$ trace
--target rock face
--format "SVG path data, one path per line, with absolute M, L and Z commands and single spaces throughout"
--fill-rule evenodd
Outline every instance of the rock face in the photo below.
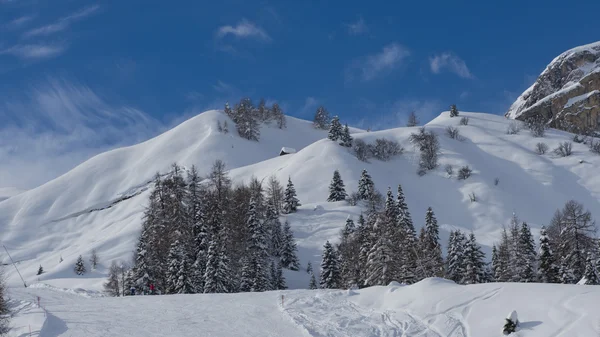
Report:
M 520 120 L 526 120 L 530 118 L 542 118 L 549 126 L 574 132 L 600 131 L 600 41 L 590 44 L 574 48 L 563 53 L 554 59 L 546 68 L 531 87 L 526 90 L 512 105 L 505 115 L 506 117 Z

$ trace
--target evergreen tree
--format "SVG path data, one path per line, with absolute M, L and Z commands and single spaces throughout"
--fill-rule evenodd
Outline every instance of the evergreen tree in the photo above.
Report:
M 255 110 L 250 99 L 248 98 L 243 98 L 234 108 L 234 121 L 236 125 L 237 130 L 240 137 L 250 140 L 258 141 L 260 134 L 259 124 L 257 118 L 257 114 L 253 111 Z
M 449 279 L 457 283 L 461 283 L 466 272 L 466 258 L 465 253 L 466 243 L 466 239 L 464 235 L 461 231 L 457 230 L 458 231 L 451 231 L 449 238 L 448 251 L 447 261 L 448 261 L 447 273 L 446 274 Z
M 510 250 L 510 241 L 505 227 L 502 232 L 502 238 L 497 251 L 497 262 L 494 268 L 494 275 L 497 282 L 507 282 L 511 281 L 512 275 L 511 267 Z
M 312 263 L 309 261 L 308 260 L 306 271 L 309 274 L 313 274 L 313 270 Z
M 459 115 L 459 110 L 458 112 L 457 108 L 455 104 L 452 104 L 450 107 L 450 117 L 455 117 Z
M 311 273 L 309 285 L 309 289 L 312 290 L 318 289 L 318 286 L 314 273 Z
M 274 290 L 283 290 L 287 289 L 286 281 L 284 276 L 283 273 L 283 268 L 281 264 L 282 263 L 278 263 L 276 269 L 275 277 L 275 281 L 273 287 Z
M 345 186 L 343 181 L 338 170 L 335 170 L 332 181 L 329 187 L 329 196 L 327 200 L 329 202 L 342 201 L 347 198 L 347 194 L 345 190 Z
M 230 106 L 228 102 L 225 103 L 224 112 L 225 114 L 232 119 L 234 119 L 234 115 L 233 111 Z
M 273 206 L 277 214 L 280 214 L 282 211 L 283 202 L 284 198 L 284 190 L 280 183 L 274 175 L 269 178 L 267 189 L 267 203 Z
M 588 285 L 599 285 L 597 272 L 596 270 L 596 266 L 594 265 L 594 261 L 593 256 L 591 252 L 588 252 L 586 260 L 586 263 L 585 270 L 583 278 L 585 279 L 585 284 Z
M 563 284 L 572 284 L 578 281 L 575 276 L 572 269 L 569 267 L 569 256 L 565 256 L 561 258 L 561 261 L 559 269 L 560 281 Z
M 190 273 L 188 260 L 185 255 L 183 255 L 179 267 L 177 280 L 175 288 L 175 293 L 180 294 L 192 294 L 196 292 L 194 284 L 193 285 L 191 275 Z
M 480 283 L 484 281 L 484 267 L 485 265 L 484 260 L 485 254 L 481 251 L 481 247 L 476 243 L 476 241 L 474 233 L 471 233 L 465 247 L 466 269 L 466 273 L 462 283 L 471 284 Z
M 77 275 L 81 275 L 85 274 L 86 270 L 85 266 L 84 261 L 81 255 L 79 255 L 75 265 L 74 270 Z
M 282 230 L 282 225 L 276 212 L 273 206 L 269 205 L 267 208 L 267 210 L 265 222 L 265 226 L 270 235 L 269 245 L 270 255 L 276 257 L 280 257 L 282 252 L 283 247 L 284 237 Z
M 286 118 L 282 110 L 278 104 L 274 103 L 272 107 L 271 111 L 279 129 L 287 128 L 286 127 Z
M 181 262 L 183 258 L 183 254 L 179 240 L 177 240 L 172 243 L 169 251 L 168 258 L 169 263 L 168 267 L 167 284 L 166 293 L 171 294 L 177 293 L 177 285 L 179 277 Z
M 295 188 L 291 180 L 291 177 L 289 177 L 287 186 L 284 195 L 283 209 L 286 214 L 295 213 L 297 209 L 301 205 L 296 195 Z
M 550 241 L 545 226 L 542 226 L 540 233 L 539 261 L 538 276 L 538 280 L 543 283 L 558 283 L 558 272 L 556 264 L 555 257 L 551 249 L 550 245 Z
M 254 277 L 250 258 L 244 258 L 242 261 L 241 266 L 240 292 L 248 292 L 252 291 L 253 281 Z
M 314 118 L 313 123 L 315 128 L 320 129 L 325 129 L 329 126 L 330 120 L 329 114 L 326 109 L 322 106 L 321 106 L 317 108 Z
M 381 218 L 376 221 L 375 228 L 377 238 L 374 244 L 369 251 L 366 263 L 366 273 L 364 283 L 365 286 L 386 285 L 394 280 L 395 271 L 394 258 L 392 250 L 392 245 L 389 233 L 386 229 L 387 222 Z
M 372 199 L 372 194 L 374 191 L 374 185 L 373 181 L 371 177 L 368 173 L 366 169 L 363 169 L 362 174 L 361 172 L 361 177 L 358 183 L 358 198 L 361 200 L 368 200 Z
M 275 261 L 272 260 L 270 266 L 270 276 L 271 286 L 271 290 L 277 290 L 277 272 L 276 268 Z
M 99 259 L 97 253 L 96 249 L 93 249 L 91 253 L 90 260 L 89 259 L 92 270 L 96 270 Z
M 535 282 L 535 269 L 536 261 L 535 242 L 533 236 L 529 227 L 526 222 L 522 222 L 519 238 L 518 248 L 519 252 L 519 259 L 516 264 L 521 265 L 519 269 L 520 273 L 520 282 Z
M 120 295 L 119 282 L 118 276 L 119 270 L 115 260 L 114 262 L 113 260 L 109 269 L 108 277 L 107 282 L 103 284 L 104 289 L 106 293 L 110 296 L 117 297 Z
M 320 288 L 327 289 L 336 289 L 340 287 L 340 278 L 338 262 L 338 258 L 336 252 L 328 240 L 324 246 L 324 249 L 322 259 L 320 277 Z
M 417 266 L 417 241 L 416 232 L 413 223 L 405 198 L 401 185 L 398 185 L 397 201 L 398 213 L 398 224 L 400 228 L 401 237 L 398 240 L 397 249 L 397 253 L 401 259 L 400 271 L 401 277 L 401 282 L 408 284 L 414 283 L 416 280 Z
M 297 248 L 293 233 L 290 226 L 289 222 L 285 221 L 283 228 L 283 237 L 281 253 L 281 263 L 283 268 L 289 269 L 295 271 L 299 270 L 300 266 L 299 261 L 297 257 Z
M 441 248 L 439 241 L 439 227 L 433 211 L 431 207 L 429 207 L 426 214 L 424 230 L 424 237 L 421 243 L 420 251 L 423 257 L 421 263 L 424 269 L 425 275 L 422 277 L 442 277 L 444 274 L 444 265 Z
M 525 266 L 519 263 L 522 263 L 524 258 L 522 255 L 522 251 L 519 244 L 520 240 L 520 235 L 519 220 L 514 212 L 509 227 L 509 262 L 511 267 L 509 268 L 510 278 L 509 280 L 512 282 L 519 282 L 521 278 L 522 268 Z
M 410 111 L 412 112 L 409 114 L 408 120 L 406 124 L 407 127 L 414 127 L 418 125 L 419 123 L 418 119 L 414 111 Z
M 343 129 L 338 116 L 334 116 L 332 120 L 331 121 L 328 135 L 328 139 L 332 140 L 333 141 L 337 141 L 342 138 L 343 133 Z
M 341 239 L 337 249 L 340 262 L 340 270 L 342 282 L 342 286 L 350 288 L 352 286 L 360 284 L 360 263 L 359 259 L 360 249 L 360 244 L 358 238 L 357 228 L 356 228 L 353 220 L 349 216 L 341 233 Z
M 219 248 L 219 244 L 217 240 L 212 240 L 210 243 L 207 256 L 207 265 L 205 269 L 205 282 L 204 293 L 226 293 L 230 292 L 232 283 L 229 266 L 229 261 L 227 255 Z
M 353 137 L 351 136 L 348 124 L 345 124 L 343 131 L 340 138 L 341 142 L 340 145 L 344 146 L 345 147 L 352 147 L 353 141 Z
M 268 270 L 267 259 L 269 254 L 266 239 L 266 234 L 263 225 L 258 217 L 255 201 L 253 197 L 250 202 L 250 205 L 247 216 L 247 229 L 250 236 L 248 241 L 247 248 L 250 264 L 250 273 L 251 277 L 252 291 L 265 291 L 269 289 L 269 284 L 267 274 Z

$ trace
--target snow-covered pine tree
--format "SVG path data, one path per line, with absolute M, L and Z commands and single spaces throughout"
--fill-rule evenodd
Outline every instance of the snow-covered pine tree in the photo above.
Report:
M 169 250 L 168 259 L 167 282 L 167 287 L 165 290 L 167 294 L 172 294 L 177 293 L 177 286 L 181 264 L 183 257 L 183 253 L 181 244 L 179 240 L 175 240 L 171 245 Z
M 461 283 L 466 272 L 466 259 L 464 250 L 466 245 L 466 239 L 464 235 L 461 231 L 457 230 L 455 231 L 451 231 L 449 238 L 447 261 L 448 264 L 446 276 L 448 279 L 452 280 L 457 283 Z
M 228 134 L 229 130 L 228 122 L 225 120 L 223 124 L 223 132 L 224 134 Z
M 358 183 L 358 198 L 361 200 L 370 200 L 372 197 L 372 193 L 374 190 L 374 184 L 372 179 L 366 169 L 362 169 L 361 177 Z
M 232 283 L 231 274 L 228 257 L 223 250 L 219 249 L 219 244 L 218 240 L 212 240 L 209 245 L 207 257 L 207 265 L 205 269 L 205 282 L 204 293 L 229 293 L 232 289 Z
M 320 274 L 320 288 L 327 289 L 338 289 L 340 286 L 340 277 L 337 253 L 334 248 L 328 240 L 324 246 Z
M 391 238 L 387 229 L 387 221 L 381 217 L 376 222 L 374 228 L 377 234 L 377 238 L 374 245 L 370 249 L 367 257 L 364 284 L 364 286 L 386 285 L 393 281 L 397 268 L 394 264 L 394 258 L 392 248 Z
M 180 264 L 178 272 L 178 276 L 175 288 L 175 293 L 180 294 L 191 294 L 196 293 L 196 289 L 192 281 L 191 272 L 189 268 L 189 263 L 186 255 L 183 254 Z
M 369 259 L 369 254 L 372 248 L 375 244 L 377 240 L 377 234 L 375 230 L 375 223 L 378 217 L 374 214 L 369 214 L 366 222 L 361 214 L 359 218 L 358 241 L 359 246 L 360 244 L 359 253 L 359 262 L 360 280 L 362 285 L 367 278 L 367 263 Z
M 536 278 L 536 274 L 535 270 L 537 257 L 535 249 L 535 242 L 529 226 L 528 226 L 526 222 L 523 222 L 520 230 L 518 247 L 519 251 L 519 261 L 516 262 L 520 265 L 519 272 L 520 270 L 520 282 L 535 282 Z
M 280 260 L 283 268 L 284 268 L 296 271 L 299 270 L 300 266 L 299 261 L 297 255 L 297 248 L 293 232 L 288 221 L 285 221 L 283 228 L 283 236 L 281 253 Z
M 329 113 L 327 111 L 323 106 L 319 106 L 316 111 L 313 122 L 314 127 L 318 129 L 322 129 L 324 130 L 328 128 L 330 121 Z
M 341 232 L 341 239 L 337 249 L 340 262 L 340 270 L 342 282 L 342 286 L 349 288 L 354 285 L 360 285 L 360 260 L 359 262 L 360 247 L 357 230 L 353 221 L 349 216 L 344 227 L 344 228 Z
M 283 201 L 284 199 L 284 190 L 280 183 L 275 176 L 272 175 L 268 180 L 266 192 L 267 192 L 267 203 L 273 206 L 278 215 L 282 212 Z
M 251 260 L 251 267 L 254 273 L 254 277 L 251 291 L 256 292 L 261 292 L 270 290 L 271 284 L 269 277 L 269 267 L 267 261 L 256 256 L 252 256 L 250 260 Z
M 230 106 L 228 102 L 226 102 L 224 108 L 224 113 L 229 117 L 232 119 L 234 119 L 234 115 L 233 111 Z
M 84 261 L 81 255 L 80 254 L 75 264 L 74 271 L 77 275 L 82 275 L 86 273 L 86 269 L 85 266 Z
M 555 257 L 552 250 L 551 250 L 549 238 L 547 234 L 546 227 L 542 226 L 540 233 L 539 256 L 538 281 L 544 283 L 558 283 L 558 269 L 556 265 Z
M 573 284 L 578 281 L 575 276 L 573 271 L 569 266 L 569 256 L 561 257 L 561 261 L 559 269 L 560 281 L 563 284 Z
M 431 207 L 429 207 L 426 213 L 424 231 L 424 240 L 420 241 L 421 246 L 419 251 L 422 255 L 421 263 L 425 273 L 422 277 L 442 277 L 444 274 L 444 263 L 442 255 L 441 246 L 439 242 L 439 226 L 434 213 Z
M 407 284 L 411 284 L 416 281 L 417 263 L 417 241 L 416 232 L 413 223 L 405 198 L 401 185 L 398 185 L 397 193 L 398 223 L 402 234 L 398 244 L 394 245 L 396 246 L 397 253 L 401 258 L 400 273 L 402 274 L 400 281 Z
M 407 127 L 414 127 L 418 125 L 419 123 L 418 119 L 414 111 L 410 111 L 412 112 L 409 114 L 408 120 L 406 124 Z
M 318 289 L 318 286 L 314 273 L 311 273 L 309 284 L 309 289 L 312 290 Z
M 286 122 L 286 118 L 282 110 L 278 104 L 274 103 L 271 109 L 271 113 L 273 117 L 277 124 L 277 127 L 280 129 L 286 128 L 287 123 Z
M 280 262 L 279 262 L 276 267 L 276 274 L 274 286 L 273 290 L 283 290 L 287 289 L 286 281 L 284 276 L 283 273 L 283 268 Z
M 283 209 L 284 213 L 288 214 L 296 212 L 298 207 L 301 205 L 297 197 L 295 188 L 291 180 L 291 177 L 289 177 L 287 186 L 284 194 Z
M 250 140 L 258 141 L 260 134 L 259 123 L 256 116 L 252 102 L 249 98 L 243 98 L 234 108 L 234 113 L 235 117 L 234 121 L 236 125 L 237 130 L 240 137 Z
M 512 276 L 510 256 L 510 242 L 508 234 L 504 227 L 502 233 L 501 241 L 498 247 L 497 254 L 497 262 L 494 268 L 494 275 L 497 282 L 507 282 L 511 281 Z
M 247 244 L 247 250 L 250 261 L 250 273 L 253 277 L 251 281 L 253 291 L 264 291 L 269 289 L 268 274 L 268 260 L 269 252 L 267 244 L 265 228 L 259 218 L 256 207 L 256 201 L 252 197 L 247 215 L 247 230 L 249 235 L 249 240 Z
M 484 261 L 485 255 L 482 251 L 480 246 L 477 244 L 476 239 L 474 233 L 470 233 L 469 238 L 466 243 L 465 252 L 466 271 L 465 276 L 462 283 L 466 284 L 470 284 L 481 283 L 484 281 L 484 268 L 485 264 Z
M 270 268 L 269 275 L 270 273 L 271 290 L 277 290 L 277 272 L 275 262 L 274 260 L 271 260 Z
M 310 261 L 308 261 L 306 271 L 308 274 L 312 274 L 313 273 L 313 269 L 312 264 Z
M 267 209 L 265 222 L 265 226 L 270 237 L 268 241 L 269 243 L 269 252 L 271 256 L 276 257 L 281 256 L 284 238 L 282 230 L 282 225 L 276 212 L 274 207 L 272 205 L 268 205 Z
M 246 257 L 242 259 L 241 267 L 240 284 L 239 290 L 242 292 L 248 292 L 252 291 L 253 279 L 254 279 L 252 267 L 251 262 L 251 258 Z
M 338 170 L 335 170 L 333 176 L 331 183 L 329 187 L 329 195 L 327 201 L 330 202 L 342 201 L 346 199 L 348 195 L 345 190 L 345 186 L 343 181 Z
M 334 116 L 332 120 L 331 121 L 328 135 L 328 139 L 332 140 L 333 141 L 337 141 L 341 138 L 343 133 L 343 129 L 338 116 Z
M 459 110 L 458 112 L 457 108 L 455 104 L 452 104 L 450 107 L 450 117 L 455 117 L 459 115 Z
M 341 141 L 340 144 L 341 145 L 345 147 L 352 147 L 353 141 L 353 137 L 351 136 L 348 124 L 345 124 L 344 127 L 343 131 L 340 138 Z
M 509 226 L 509 239 L 510 269 L 509 267 L 510 275 L 510 282 L 519 282 L 521 278 L 521 271 L 524 266 L 518 263 L 523 262 L 523 258 L 521 255 L 522 252 L 519 245 L 520 239 L 520 231 L 519 220 L 516 214 L 514 212 Z
M 594 263 L 592 252 L 588 252 L 586 260 L 586 264 L 584 273 L 583 277 L 585 280 L 585 284 L 588 285 L 598 285 L 599 283 L 598 277 L 595 264 Z

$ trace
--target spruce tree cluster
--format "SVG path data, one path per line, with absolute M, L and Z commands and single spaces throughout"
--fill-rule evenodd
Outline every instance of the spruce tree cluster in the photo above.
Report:
M 290 202 L 297 207 L 298 201 L 292 202 L 296 192 L 283 193 L 280 183 L 273 177 L 269 180 L 268 187 L 264 189 L 261 182 L 254 177 L 248 185 L 232 186 L 223 162 L 217 160 L 203 183 L 194 167 L 184 174 L 182 167 L 173 164 L 171 172 L 164 176 L 157 175 L 144 218 L 141 232 L 135 252 L 135 262 L 128 283 L 136 288 L 138 293 L 148 293 L 153 284 L 155 293 L 170 294 L 208 293 L 231 293 L 241 291 L 262 291 L 286 288 L 282 269 L 299 270 L 299 264 L 293 232 L 287 222 L 283 226 L 279 219 L 280 211 L 291 209 Z
M 330 124 L 330 117 L 328 111 L 323 106 L 319 106 L 316 111 L 315 114 L 313 121 L 313 124 L 315 128 L 324 130 L 328 128 Z
M 235 123 L 239 136 L 249 140 L 259 141 L 260 135 L 260 125 L 264 123 L 269 123 L 274 122 L 279 129 L 286 128 L 286 118 L 280 106 L 275 102 L 270 108 L 266 104 L 264 99 L 261 99 L 257 107 L 255 106 L 250 98 L 242 98 L 232 109 L 228 103 L 225 104 L 224 113 Z M 225 123 L 222 127 L 220 122 L 218 126 L 221 132 L 228 133 L 228 128 Z

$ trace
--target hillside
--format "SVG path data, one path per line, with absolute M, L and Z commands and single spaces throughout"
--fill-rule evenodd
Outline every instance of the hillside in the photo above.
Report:
M 441 279 L 430 278 L 409 286 L 392 285 L 367 288 L 356 291 L 330 290 L 296 290 L 258 293 L 149 296 L 110 298 L 91 297 L 89 293 L 63 290 L 41 285 L 25 289 L 12 289 L 11 296 L 21 299 L 19 310 L 14 318 L 12 336 L 28 336 L 29 331 L 40 336 L 117 336 L 146 337 L 167 335 L 185 337 L 190 336 L 222 337 L 237 336 L 259 337 L 268 336 L 323 336 L 334 337 L 413 336 L 438 337 L 500 336 L 505 317 L 513 310 L 517 311 L 521 327 L 513 336 L 528 337 L 571 336 L 598 336 L 600 313 L 596 310 L 600 295 L 600 287 L 551 284 L 494 283 L 463 286 Z M 43 311 L 27 301 L 37 297 L 48 314 L 45 318 Z
M 427 206 L 432 206 L 442 227 L 442 242 L 447 242 L 447 231 L 456 228 L 474 232 L 487 250 L 499 237 L 499 232 L 515 212 L 535 229 L 548 223 L 554 211 L 570 199 L 575 199 L 591 210 L 595 218 L 600 218 L 600 178 L 596 173 L 600 158 L 591 154 L 584 144 L 573 144 L 573 156 L 562 158 L 549 154 L 541 156 L 534 152 L 535 143 L 545 141 L 551 149 L 573 136 L 565 132 L 550 130 L 544 139 L 532 138 L 526 129 L 515 135 L 506 135 L 506 129 L 510 121 L 502 117 L 480 113 L 460 113 L 470 119 L 469 125 L 459 127 L 463 141 L 448 138 L 445 134 L 446 126 L 458 126 L 460 118 L 450 118 L 446 111 L 428 124 L 427 128 L 439 134 L 442 148 L 439 168 L 422 177 L 417 176 L 418 155 L 408 138 L 417 128 L 400 128 L 375 132 L 355 130 L 354 137 L 370 142 L 380 137 L 398 140 L 404 147 L 405 153 L 385 163 L 372 158 L 368 163 L 359 161 L 349 150 L 325 139 L 327 132 L 315 130 L 309 122 L 288 118 L 287 130 L 263 126 L 260 142 L 244 140 L 232 132 L 225 134 L 216 131 L 217 122 L 228 118 L 218 111 L 208 111 L 153 139 L 137 145 L 108 152 L 95 157 L 49 183 L 0 202 L 0 230 L 3 234 L 2 242 L 7 246 L 28 283 L 40 280 L 58 287 L 100 289 L 111 260 L 129 260 L 140 229 L 141 216 L 147 201 L 149 182 L 156 172 L 166 173 L 172 163 L 176 162 L 188 168 L 195 164 L 204 175 L 217 158 L 226 163 L 234 182 L 246 181 L 252 176 L 262 179 L 275 175 L 282 182 L 292 177 L 302 205 L 298 213 L 287 216 L 297 237 L 302 266 L 310 260 L 318 266 L 323 242 L 335 239 L 348 216 L 357 217 L 362 209 L 348 205 L 344 202 L 326 203 L 327 191 L 334 170 L 338 168 L 349 192 L 355 190 L 362 169 L 368 169 L 379 191 L 402 184 L 417 229 L 421 227 Z M 78 254 L 88 255 L 95 248 L 100 256 L 100 268 L 79 278 L 71 271 Z M 474 169 L 473 174 L 466 182 L 447 175 L 443 167 L 452 164 L 455 172 L 465 164 Z M 309 282 L 306 274 L 290 272 L 287 276 L 290 288 L 305 288 Z M 295 154 L 278 157 L 282 145 L 300 150 Z M 18 276 L 9 268 L 9 283 L 19 285 Z M 35 275 L 40 263 L 47 272 L 39 277 Z M 470 193 L 476 193 L 477 202 L 470 202 Z

